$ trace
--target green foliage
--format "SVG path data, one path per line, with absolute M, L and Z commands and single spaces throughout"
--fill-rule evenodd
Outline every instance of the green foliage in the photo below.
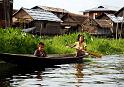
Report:
M 16 29 L 11 28 L 7 29 L 4 29 L 6 30 L 0 29 L 0 52 L 16 53 L 33 53 L 33 52 L 35 49 L 37 43 L 37 39 L 36 41 L 32 36 L 32 35 L 26 33 L 21 31 L 20 29 Z
M 98 38 L 94 38 L 93 42 L 89 44 L 88 45 L 88 49 L 92 51 L 98 52 L 104 54 L 119 54 L 124 52 L 124 43 L 123 45 L 124 39 L 117 39 L 119 40 L 111 39 L 107 39 L 101 38 L 103 39 Z
M 0 52 L 15 53 L 32 54 L 33 54 L 35 49 L 36 49 L 38 43 L 40 42 L 44 42 L 45 44 L 45 49 L 48 54 L 63 54 L 74 53 L 75 51 L 75 49 L 67 47 L 68 45 L 72 45 L 76 40 L 79 33 L 77 33 L 69 34 L 70 35 L 64 34 L 64 35 L 49 37 L 51 36 L 44 36 L 38 37 L 40 36 L 34 36 L 21 31 L 21 29 L 17 29 L 9 28 L 7 29 L 0 29 Z M 113 54 L 124 53 L 124 39 L 119 39 L 117 40 L 113 39 L 97 38 L 93 38 L 87 33 L 81 33 L 79 34 L 83 34 L 85 36 L 85 40 L 87 44 L 87 49 L 90 51 L 96 52 L 104 54 Z
M 60 54 L 73 53 L 74 51 L 74 49 L 65 47 L 69 44 L 70 44 L 74 43 L 72 42 L 76 40 L 71 40 L 74 39 L 72 34 L 72 37 L 68 35 L 64 35 L 62 36 L 56 36 L 50 39 L 48 39 L 44 41 L 46 45 L 47 54 L 48 53 L 53 53 L 51 54 L 55 53 Z

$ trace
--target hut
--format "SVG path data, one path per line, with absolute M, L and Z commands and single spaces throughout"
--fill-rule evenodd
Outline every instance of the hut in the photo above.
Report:
M 111 36 L 113 32 L 112 28 L 112 24 L 110 20 L 104 20 L 94 19 L 94 20 L 96 24 L 96 31 L 97 37 L 98 35 L 101 36 Z
M 0 28 L 3 28 L 10 27 L 12 23 L 12 16 L 13 12 L 12 14 L 13 10 L 13 0 L 0 0 Z
M 83 31 L 82 28 L 82 23 L 87 19 L 89 18 L 86 16 L 81 15 L 72 13 L 68 13 L 66 14 L 60 19 L 64 22 L 60 24 L 62 25 L 62 27 L 65 31 L 67 33 L 75 32 L 79 32 Z
M 117 16 L 114 14 L 109 14 L 105 13 L 103 14 L 97 18 L 102 19 L 103 19 L 111 21 L 112 24 L 113 36 L 117 38 L 117 37 L 121 37 L 124 36 L 124 23 L 123 25 L 124 21 L 124 17 L 123 16 L 121 17 L 122 16 Z M 116 15 L 118 13 L 117 11 Z
M 118 11 L 113 7 L 107 6 L 99 6 L 88 10 L 83 11 L 83 14 L 90 17 L 90 18 L 95 19 L 99 16 L 103 14 L 104 13 L 114 14 L 114 13 Z
M 27 28 L 36 27 L 36 29 L 32 32 L 35 34 L 41 34 L 39 35 L 44 34 L 49 34 L 47 35 L 51 34 L 49 35 L 54 34 L 62 34 L 62 29 L 61 31 L 60 23 L 63 21 L 57 17 L 57 16 L 50 12 L 45 11 L 40 9 L 31 9 L 21 8 L 20 10 L 16 12 L 13 16 L 13 21 L 15 25 L 20 25 L 17 27 L 25 28 L 23 29 Z
M 82 24 L 84 31 L 88 32 L 92 35 L 97 36 L 111 36 L 113 31 L 112 30 L 112 25 L 110 20 L 103 20 L 105 19 L 101 20 L 97 19 L 92 19 L 90 18 L 88 19 Z

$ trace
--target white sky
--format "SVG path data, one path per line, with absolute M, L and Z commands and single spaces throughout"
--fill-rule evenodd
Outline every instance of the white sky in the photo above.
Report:
M 56 7 L 63 8 L 69 11 L 74 12 L 82 11 L 96 7 L 101 6 L 99 5 L 107 6 L 111 6 L 118 7 L 119 9 L 123 7 L 124 5 L 124 0 L 13 0 L 14 2 L 14 9 L 20 9 L 22 7 L 27 8 L 31 8 L 38 5 L 45 6 Z

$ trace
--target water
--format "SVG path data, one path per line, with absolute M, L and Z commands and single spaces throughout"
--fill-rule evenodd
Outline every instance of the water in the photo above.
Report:
M 6 69 L 2 68 L 4 69 L 1 68 L 3 65 L 1 65 L 0 70 L 0 87 L 124 87 L 124 56 L 115 55 L 111 55 L 109 56 L 105 56 L 101 58 L 92 58 L 93 62 L 91 62 L 80 64 L 71 64 L 57 65 L 53 67 L 52 66 L 48 68 L 43 68 L 35 69 L 14 67 L 7 67 Z M 4 65 L 5 66 L 3 67 L 7 66 L 8 65 Z

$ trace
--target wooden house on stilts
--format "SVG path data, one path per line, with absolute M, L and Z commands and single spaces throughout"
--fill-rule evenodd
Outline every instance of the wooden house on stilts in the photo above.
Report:
M 117 37 L 116 38 L 120 37 L 124 37 L 124 23 L 123 25 L 124 21 L 124 17 L 122 16 L 117 16 L 114 14 L 109 14 L 105 13 L 97 18 L 100 20 L 112 21 L 110 23 L 112 26 L 112 33 L 113 37 Z
M 52 13 L 50 12 L 39 9 L 31 9 L 21 8 L 20 10 L 13 15 L 13 21 L 16 26 L 18 23 L 18 27 L 26 28 L 35 27 L 36 27 L 34 31 L 33 29 L 33 33 L 36 34 L 40 34 L 38 35 L 43 34 L 47 34 L 47 35 L 51 34 L 49 35 L 54 34 L 62 34 L 62 31 L 60 25 L 62 21 L 62 20 Z
M 116 18 L 117 17 L 120 17 L 121 21 L 119 24 L 121 25 L 117 27 L 121 28 L 120 29 L 120 33 L 121 33 L 119 37 L 124 37 L 124 7 L 123 7 L 115 13 Z
M 112 25 L 110 20 L 106 20 L 102 19 L 103 20 L 88 18 L 90 19 L 85 20 L 82 25 L 83 28 L 85 32 L 88 32 L 92 35 L 97 36 L 111 36 L 112 34 Z
M 72 13 L 68 13 L 66 14 L 61 18 L 63 22 L 64 23 L 61 23 L 62 28 L 64 29 L 66 33 L 80 32 L 82 32 L 83 31 L 82 26 L 83 22 L 89 18 L 86 16 L 81 15 Z

